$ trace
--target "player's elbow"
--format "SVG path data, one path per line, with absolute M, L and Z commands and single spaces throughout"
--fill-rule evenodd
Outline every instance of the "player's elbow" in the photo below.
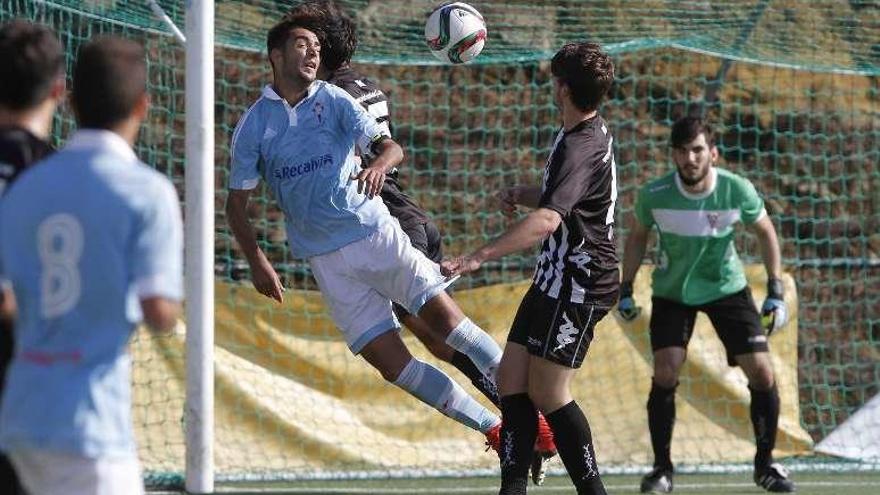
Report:
M 544 208 L 540 208 L 534 212 L 539 218 L 543 237 L 547 237 L 556 231 L 562 221 L 562 218 L 560 214 L 554 210 Z
M 151 331 L 158 333 L 168 333 L 174 328 L 181 313 L 181 304 L 176 301 L 162 297 L 152 297 L 141 300 L 141 305 L 143 314 L 144 322 Z

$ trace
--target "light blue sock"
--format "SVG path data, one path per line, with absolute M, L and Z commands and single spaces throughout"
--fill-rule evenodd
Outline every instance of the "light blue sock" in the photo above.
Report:
M 501 420 L 489 411 L 465 392 L 458 384 L 442 371 L 428 364 L 412 358 L 394 383 L 401 388 L 425 403 L 433 407 L 445 415 L 466 426 L 484 433 Z
M 495 384 L 497 371 L 502 355 L 502 350 L 492 337 L 468 318 L 464 318 L 450 333 L 446 339 L 446 343 L 456 350 L 464 354 L 470 358 L 482 374 L 490 378 Z

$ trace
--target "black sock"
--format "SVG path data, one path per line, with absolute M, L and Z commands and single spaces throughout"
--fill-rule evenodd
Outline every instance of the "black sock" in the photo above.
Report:
M 676 413 L 675 402 L 675 393 L 677 385 L 671 388 L 664 388 L 652 381 L 652 385 L 647 405 L 649 429 L 654 456 L 654 467 L 672 470 L 673 466 L 671 459 L 671 442 Z
M 751 397 L 750 413 L 755 435 L 757 449 L 755 459 L 755 469 L 764 470 L 772 463 L 772 452 L 775 445 L 780 407 L 778 391 L 775 385 L 770 390 L 757 390 L 750 387 Z
M 566 405 L 550 413 L 544 414 L 553 432 L 558 452 L 576 488 L 579 495 L 607 495 L 600 478 L 589 426 L 586 417 L 574 400 Z
M 507 396 L 501 398 L 502 423 L 500 449 L 499 453 L 502 479 L 500 495 L 513 495 L 524 494 L 534 445 L 537 434 L 537 411 L 526 393 Z
M 496 385 L 492 379 L 482 374 L 470 358 L 466 355 L 456 350 L 450 362 L 453 366 L 467 376 L 475 387 L 496 406 L 500 406 L 500 402 Z

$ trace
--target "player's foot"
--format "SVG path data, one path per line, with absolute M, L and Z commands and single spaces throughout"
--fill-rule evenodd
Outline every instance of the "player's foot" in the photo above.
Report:
M 671 469 L 655 467 L 652 471 L 643 477 L 641 482 L 640 489 L 640 493 L 671 493 L 673 490 L 673 473 Z
M 502 423 L 500 422 L 492 427 L 485 433 L 486 439 L 485 445 L 487 445 L 487 452 L 490 448 L 497 453 L 501 452 L 500 451 L 500 436 Z
M 796 491 L 794 483 L 788 478 L 789 474 L 788 470 L 780 464 L 773 463 L 763 470 L 756 469 L 754 476 L 755 483 L 769 492 L 782 493 L 791 493 Z
M 546 458 L 537 452 L 534 452 L 532 458 L 530 469 L 531 479 L 535 485 L 540 486 L 544 483 L 546 476 L 546 461 L 550 458 Z
M 538 416 L 538 427 L 537 436 L 535 444 L 535 454 L 540 456 L 546 459 L 554 456 L 557 452 L 552 430 L 543 415 L 539 411 Z

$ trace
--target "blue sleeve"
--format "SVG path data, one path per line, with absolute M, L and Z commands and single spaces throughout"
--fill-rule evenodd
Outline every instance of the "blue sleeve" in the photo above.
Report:
M 139 299 L 150 297 L 162 297 L 180 301 L 183 297 L 183 231 L 180 204 L 177 194 L 172 184 L 165 177 L 158 178 L 151 192 L 151 199 L 144 204 L 144 210 L 140 212 L 139 230 L 135 234 L 132 264 L 134 291 Z
M 382 139 L 391 137 L 388 126 L 378 122 L 376 117 L 363 108 L 356 100 L 343 90 L 334 87 L 332 91 L 334 105 L 340 118 L 340 124 L 347 136 L 362 150 L 372 150 L 373 145 Z
M 260 178 L 258 167 L 260 159 L 260 151 L 259 120 L 255 104 L 241 117 L 234 131 L 231 142 L 231 160 L 228 187 L 232 189 L 252 190 L 259 184 Z

